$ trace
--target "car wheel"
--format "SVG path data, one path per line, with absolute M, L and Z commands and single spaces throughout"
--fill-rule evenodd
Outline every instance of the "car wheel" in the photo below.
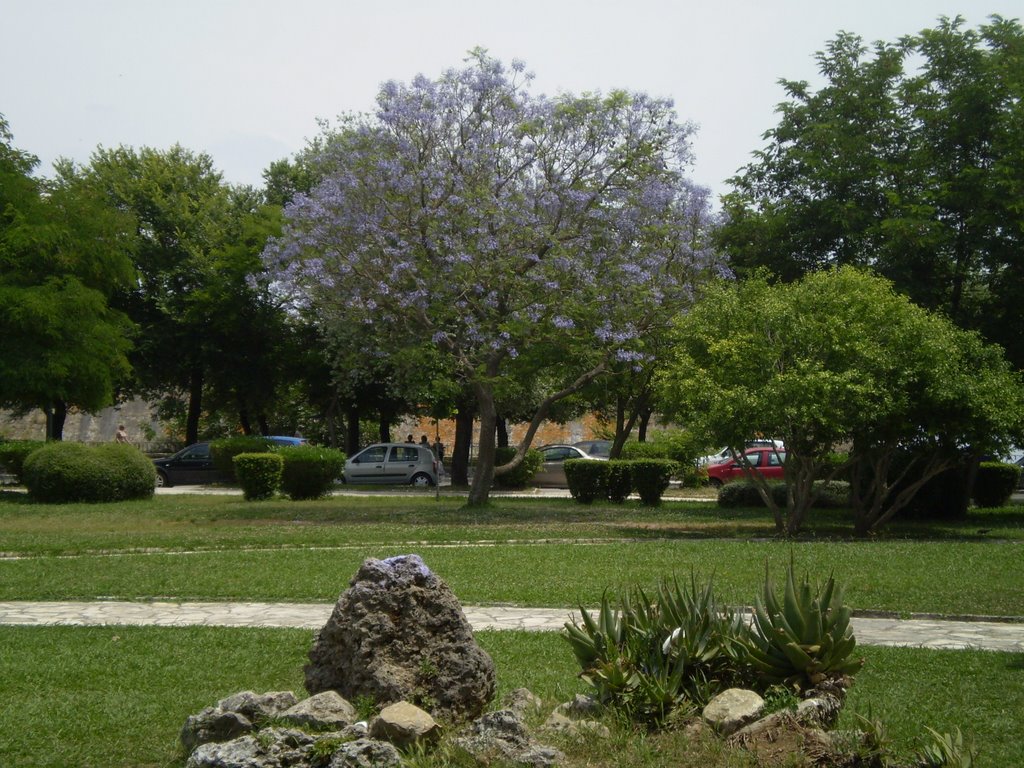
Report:
M 415 487 L 430 487 L 434 485 L 434 483 L 430 476 L 424 473 L 418 473 L 410 479 L 410 484 Z
M 166 474 L 162 471 L 157 471 L 156 476 L 156 487 L 167 487 L 170 485 L 167 478 Z
M 723 484 L 721 480 L 717 478 L 710 478 L 709 481 L 709 485 L 713 488 L 717 489 L 721 488 Z

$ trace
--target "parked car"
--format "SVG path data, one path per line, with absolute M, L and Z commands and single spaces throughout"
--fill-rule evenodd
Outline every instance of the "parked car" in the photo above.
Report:
M 221 482 L 227 479 L 214 466 L 208 442 L 200 442 L 186 447 L 169 457 L 154 459 L 157 475 L 156 486 L 160 487 L 177 485 L 202 484 Z
M 284 446 L 305 445 L 309 444 L 308 439 L 300 436 L 267 436 L 267 440 L 278 446 Z
M 571 459 L 584 459 L 607 460 L 608 457 L 594 456 L 573 445 L 563 444 L 544 445 L 538 448 L 543 457 L 542 463 L 534 475 L 532 482 L 536 486 L 567 488 L 568 485 L 564 469 L 564 461 Z
M 430 447 L 407 443 L 377 443 L 364 449 L 345 462 L 343 482 L 355 484 L 407 484 L 424 487 L 435 486 L 444 472 Z
M 712 465 L 731 460 L 731 453 L 729 447 L 724 447 L 717 452 L 698 459 L 698 465 Z M 775 447 L 782 452 L 786 449 L 782 440 L 754 439 L 746 442 L 745 447 L 748 449 L 760 447 Z
M 781 480 L 784 476 L 784 465 L 786 454 L 773 447 L 760 447 L 746 450 L 744 455 L 755 470 L 770 480 Z M 706 468 L 709 482 L 712 486 L 719 487 L 724 484 L 732 481 L 746 479 L 743 469 L 738 461 L 730 460 L 711 465 Z
M 609 458 L 612 445 L 612 441 L 601 439 L 590 440 L 575 442 L 573 446 L 585 452 L 592 458 Z

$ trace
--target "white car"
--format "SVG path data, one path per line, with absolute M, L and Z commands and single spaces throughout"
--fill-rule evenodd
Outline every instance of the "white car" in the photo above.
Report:
M 726 447 L 715 453 L 697 459 L 700 466 L 708 466 L 718 464 L 732 459 L 730 448 Z M 779 440 L 756 439 L 748 441 L 745 446 L 746 449 L 774 445 L 778 451 L 785 451 L 785 446 L 783 441 Z

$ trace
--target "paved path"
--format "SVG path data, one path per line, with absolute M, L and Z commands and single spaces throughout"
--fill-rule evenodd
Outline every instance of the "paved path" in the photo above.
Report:
M 179 602 L 133 602 L 100 601 L 96 602 L 0 602 L 0 625 L 61 625 L 84 626 L 115 625 L 265 627 L 283 627 L 317 629 L 325 624 L 333 608 L 333 604 Z M 853 627 L 859 643 L 870 645 L 963 649 L 968 648 L 1024 653 L 1024 623 L 854 617 Z M 572 612 L 567 609 L 463 606 L 473 629 L 552 631 L 560 629 Z

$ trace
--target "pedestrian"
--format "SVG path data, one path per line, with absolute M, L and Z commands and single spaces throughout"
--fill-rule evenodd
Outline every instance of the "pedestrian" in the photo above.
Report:
M 412 434 L 408 434 L 405 442 L 408 444 L 415 444 L 414 436 Z
M 128 443 L 129 441 L 125 426 L 123 425 L 119 425 L 115 435 L 115 441 L 119 443 Z
M 433 451 L 436 457 L 439 461 L 443 462 L 444 458 L 444 444 L 441 442 L 439 436 L 435 441 L 433 445 Z
M 425 434 L 421 435 L 420 446 L 426 448 L 430 448 L 428 438 Z

